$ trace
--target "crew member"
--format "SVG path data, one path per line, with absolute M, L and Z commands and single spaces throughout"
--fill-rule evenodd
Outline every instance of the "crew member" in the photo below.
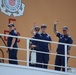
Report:
M 71 37 L 68 33 L 68 27 L 67 26 L 63 26 L 62 30 L 63 32 L 63 34 L 59 33 L 56 29 L 57 23 L 58 25 L 58 19 L 54 24 L 54 31 L 55 35 L 59 38 L 59 43 L 61 43 L 72 44 L 73 42 L 72 38 Z M 62 56 L 56 55 L 55 63 L 56 67 L 55 65 L 55 70 L 59 70 L 60 71 L 62 69 L 62 71 L 65 71 L 65 68 L 63 68 L 59 67 L 60 66 L 65 67 L 65 56 Z M 58 44 L 57 50 L 57 54 L 65 55 L 65 46 L 60 44 Z M 71 54 L 70 53 L 71 46 L 67 46 L 67 54 Z M 57 66 L 58 66 L 58 67 L 57 67 Z
M 30 54 L 30 61 L 29 66 L 36 67 L 36 58 L 37 60 L 36 56 L 36 53 L 37 52 L 31 51 Z M 37 42 L 34 40 L 30 40 L 30 48 L 31 50 L 35 50 L 36 51 L 36 46 Z M 38 33 L 40 31 L 40 27 L 39 26 L 35 26 L 35 28 L 33 30 Z M 35 39 L 36 39 L 34 35 L 32 38 Z
M 49 54 L 46 54 L 49 52 L 49 49 L 50 48 L 50 53 L 51 51 L 51 44 L 49 43 L 37 41 L 36 47 L 37 51 L 46 52 L 47 52 L 47 53 L 43 53 L 37 52 L 37 62 L 36 67 L 44 68 L 48 68 L 48 65 L 47 67 L 49 59 Z M 52 41 L 50 36 L 46 33 L 46 27 L 47 29 L 46 25 L 43 24 L 41 27 L 41 32 L 37 33 L 34 34 L 34 31 L 33 33 L 35 37 L 37 39 L 48 41 Z M 49 46 L 49 47 L 48 49 L 48 44 Z M 43 62 L 44 65 L 42 65 Z M 46 64 L 47 64 L 47 65 L 46 66 Z
M 13 37 L 8 37 L 7 44 L 8 47 L 11 47 L 9 48 L 8 49 L 9 61 L 10 64 L 18 64 L 17 57 L 17 55 L 18 49 L 12 49 L 14 48 L 18 48 L 17 43 L 17 38 Z M 9 29 L 9 35 L 14 36 L 18 36 L 18 34 L 15 29 L 15 27 L 13 23 L 11 23 L 8 25 Z M 13 60 L 10 60 L 11 59 Z

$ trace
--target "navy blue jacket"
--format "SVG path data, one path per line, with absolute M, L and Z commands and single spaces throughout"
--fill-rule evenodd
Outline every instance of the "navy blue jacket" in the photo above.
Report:
M 60 33 L 57 33 L 57 37 L 59 38 L 59 42 L 61 43 L 72 44 L 73 42 L 73 41 L 70 35 L 64 35 Z M 58 44 L 57 53 L 61 54 L 65 54 L 65 46 L 63 45 Z M 67 46 L 67 53 L 68 51 L 68 47 L 70 46 Z
M 37 42 L 35 40 L 30 40 L 30 47 L 31 47 L 31 45 L 36 45 Z M 35 39 L 34 35 L 32 38 Z M 36 50 L 36 47 L 34 48 L 33 49 L 35 49 Z M 31 48 L 32 49 L 32 48 Z
M 10 47 L 11 46 L 13 37 L 8 37 L 7 46 Z M 9 35 L 16 36 L 18 36 L 17 32 L 15 30 L 11 30 L 13 31 L 9 32 Z M 17 47 L 17 37 L 13 46 L 14 47 L 18 48 Z
M 44 42 L 37 41 L 37 50 L 44 51 L 48 52 L 49 51 L 48 47 L 48 43 Z M 38 39 L 48 41 L 52 41 L 51 37 L 47 34 L 40 33 L 36 33 L 35 38 Z

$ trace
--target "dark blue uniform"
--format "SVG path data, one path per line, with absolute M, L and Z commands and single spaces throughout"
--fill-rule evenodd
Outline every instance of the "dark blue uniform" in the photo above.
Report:
M 72 38 L 68 35 L 64 35 L 59 33 L 57 33 L 57 37 L 59 38 L 59 42 L 61 43 L 72 44 L 73 42 Z M 65 66 L 65 56 L 62 56 L 56 55 L 55 65 L 61 66 Z M 58 44 L 57 53 L 58 54 L 66 55 L 65 54 L 65 46 L 63 45 Z M 61 68 L 62 67 L 55 67 L 55 70 L 59 70 L 60 72 Z M 62 68 L 62 71 L 65 71 L 65 68 Z M 67 53 L 68 51 L 68 47 L 70 46 L 67 46 Z M 68 52 L 67 54 L 69 54 Z
M 37 62 L 40 63 L 48 64 L 49 58 L 49 54 L 39 53 L 37 53 Z M 44 42 L 37 41 L 37 51 L 48 52 L 49 52 L 48 45 L 48 43 Z M 35 35 L 36 40 L 37 39 L 39 39 L 48 41 L 52 41 L 50 36 L 48 34 L 38 33 Z M 47 65 L 43 65 L 37 64 L 36 67 L 45 68 L 49 67 Z
M 11 49 L 13 50 L 8 49 L 9 57 L 9 59 L 13 59 L 17 60 L 17 54 L 18 50 L 16 49 Z M 13 37 L 8 37 L 7 46 L 10 47 L 11 47 Z M 17 32 L 14 30 L 13 30 L 8 34 L 14 36 L 18 36 Z M 18 64 L 18 62 L 17 61 L 9 60 L 9 63 L 12 64 Z M 13 46 L 14 48 L 18 48 L 17 43 L 17 37 Z

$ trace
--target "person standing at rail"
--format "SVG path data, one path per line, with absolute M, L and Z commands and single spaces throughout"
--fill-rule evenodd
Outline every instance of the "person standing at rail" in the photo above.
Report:
M 49 54 L 46 54 L 46 53 L 40 53 L 40 52 L 37 52 L 37 64 L 36 64 L 36 67 L 44 68 L 47 69 L 48 67 L 47 65 L 48 65 L 48 62 L 49 62 Z M 36 39 L 45 40 L 45 41 L 52 41 L 52 39 L 51 38 L 50 35 L 49 35 L 46 33 L 47 26 L 44 24 L 41 25 L 41 32 L 37 33 L 37 32 L 35 33 L 35 32 L 32 32 L 32 34 L 35 36 Z M 48 42 L 46 43 L 46 42 L 40 42 L 40 41 L 37 41 L 37 47 L 36 47 L 37 51 L 46 52 L 48 53 L 50 51 L 51 52 L 51 43 L 48 43 Z M 39 62 L 40 64 L 38 64 Z M 48 46 L 50 46 L 48 47 Z M 42 64 L 43 63 L 43 64 Z M 47 65 L 46 65 L 47 64 Z
M 63 31 L 63 34 L 61 34 L 60 32 L 57 31 L 56 27 L 58 23 L 58 20 L 54 23 L 54 32 L 56 36 L 59 38 L 59 41 L 60 43 L 72 44 L 73 43 L 73 41 L 70 35 L 68 34 L 68 27 L 67 26 L 63 26 L 62 31 Z M 55 70 L 58 70 L 59 72 L 62 69 L 62 71 L 65 71 L 65 68 L 61 68 L 61 67 L 59 67 L 59 66 L 62 66 L 65 67 L 65 56 L 59 56 L 59 55 L 56 55 L 55 64 L 56 66 L 55 66 Z M 57 50 L 56 50 L 57 54 L 65 55 L 65 46 L 64 45 L 58 44 Z M 71 46 L 67 46 L 67 54 L 70 54 L 70 49 L 71 49 Z M 58 67 L 57 67 L 58 66 Z
M 36 67 L 36 54 L 38 53 L 31 51 L 30 54 L 30 61 L 29 66 Z M 31 50 L 35 50 L 36 52 L 36 46 L 37 42 L 34 40 L 30 40 L 30 48 Z M 39 26 L 35 26 L 33 30 L 37 33 L 40 32 L 40 27 Z M 32 38 L 35 39 L 36 39 L 34 35 Z
M 8 49 L 8 53 L 9 59 L 13 59 L 8 61 L 10 62 L 8 63 L 13 64 L 18 64 L 17 57 L 17 55 L 18 49 L 12 49 L 14 48 L 18 48 L 17 42 L 17 38 L 13 37 L 8 37 L 7 44 L 8 47 L 11 47 L 9 48 Z M 18 34 L 15 29 L 15 27 L 13 23 L 11 23 L 8 25 L 9 29 L 9 35 L 14 36 L 18 36 Z M 17 61 L 14 61 L 15 60 Z

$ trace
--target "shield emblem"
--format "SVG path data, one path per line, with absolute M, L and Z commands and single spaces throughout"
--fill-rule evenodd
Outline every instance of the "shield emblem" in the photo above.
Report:
M 16 4 L 16 0 L 9 0 L 9 4 L 12 6 L 14 6 Z

